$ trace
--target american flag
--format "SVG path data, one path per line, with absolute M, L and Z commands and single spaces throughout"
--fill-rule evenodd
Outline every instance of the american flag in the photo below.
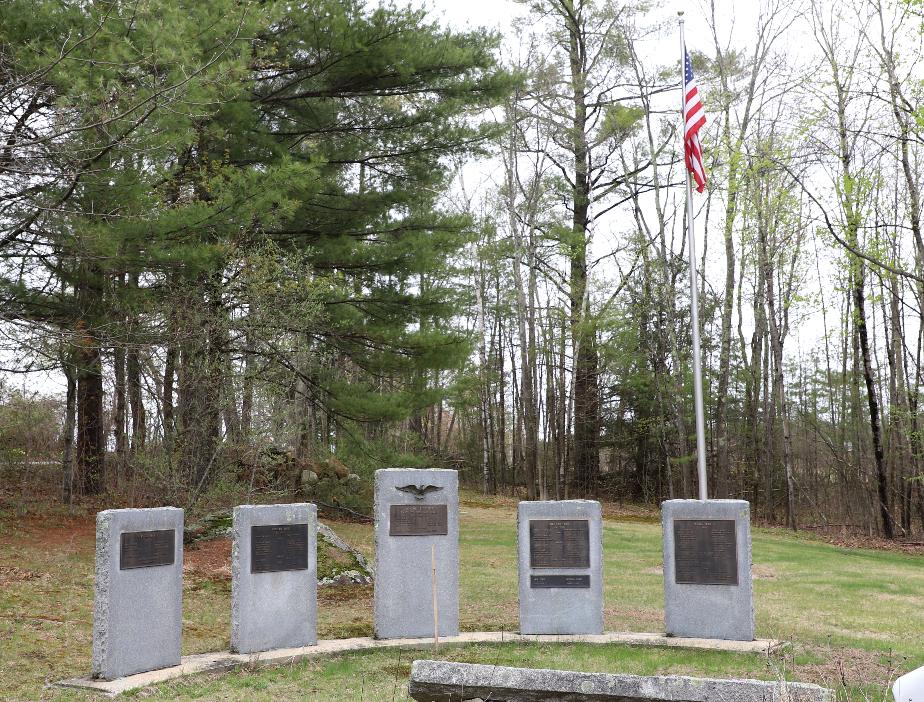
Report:
M 706 121 L 705 113 L 700 98 L 692 67 L 692 63 L 688 53 L 684 47 L 684 118 L 685 122 L 684 137 L 684 146 L 686 166 L 696 183 L 697 192 L 703 192 L 706 184 L 706 176 L 702 156 L 702 150 L 698 133 Z

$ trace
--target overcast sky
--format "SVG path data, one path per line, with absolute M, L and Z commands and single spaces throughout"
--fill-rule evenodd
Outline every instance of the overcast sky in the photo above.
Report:
M 424 2 L 411 2 L 415 6 L 421 6 L 432 10 L 435 15 L 454 27 L 472 29 L 478 27 L 486 27 L 503 31 L 510 26 L 513 20 L 526 14 L 526 6 L 511 0 L 428 0 Z M 675 17 L 682 10 L 688 23 L 687 42 L 691 49 L 710 50 L 712 43 L 700 4 L 697 2 L 670 0 L 654 8 L 651 13 L 654 17 L 665 18 Z M 754 24 L 760 4 L 755 0 L 716 0 L 717 17 L 730 29 L 734 26 L 751 28 Z M 702 45 L 697 47 L 697 36 L 702 36 Z M 676 51 L 676 38 L 671 48 Z M 665 41 L 671 41 L 671 37 L 665 37 Z

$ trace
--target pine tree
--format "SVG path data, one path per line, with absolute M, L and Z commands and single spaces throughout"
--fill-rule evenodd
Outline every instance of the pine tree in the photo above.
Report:
M 453 280 L 453 258 L 472 234 L 469 216 L 447 213 L 439 204 L 449 178 L 449 158 L 477 153 L 494 129 L 479 124 L 478 113 L 504 99 L 513 80 L 497 67 L 494 54 L 500 38 L 484 33 L 456 34 L 427 21 L 423 11 L 384 6 L 367 12 L 363 3 L 326 0 L 294 8 L 265 36 L 267 61 L 261 65 L 255 90 L 264 135 L 274 140 L 273 158 L 290 158 L 318 169 L 296 185 L 298 209 L 283 225 L 266 231 L 278 246 L 304 254 L 321 284 L 323 315 L 301 331 L 312 362 L 296 370 L 315 396 L 337 417 L 368 421 L 401 419 L 436 401 L 435 387 L 415 381 L 438 369 L 458 367 L 470 353 L 470 341 L 454 321 L 466 302 Z M 329 361 L 356 372 L 329 376 L 323 371 Z
M 466 301 L 452 286 L 453 258 L 469 236 L 470 218 L 443 211 L 438 200 L 447 183 L 449 158 L 476 152 L 491 133 L 479 125 L 478 113 L 504 97 L 511 81 L 495 64 L 496 35 L 452 33 L 426 21 L 424 13 L 387 6 L 368 11 L 362 3 L 192 2 L 165 0 L 63 4 L 50 2 L 10 2 L 1 9 L 0 47 L 6 82 L 5 152 L 0 179 L 7 205 L 3 226 L 0 292 L 8 315 L 65 341 L 64 364 L 76 374 L 77 468 L 85 492 L 102 490 L 105 447 L 103 381 L 106 353 L 115 349 L 118 432 L 124 432 L 126 392 L 137 414 L 138 347 L 164 347 L 163 444 L 179 458 L 179 476 L 198 489 L 212 480 L 222 435 L 239 436 L 242 422 L 231 371 L 232 355 L 243 352 L 292 373 L 332 417 L 362 420 L 400 419 L 434 402 L 435 388 L 408 379 L 464 362 L 470 341 L 452 321 Z M 145 429 L 135 413 L 132 441 L 139 445 Z M 24 168 L 34 174 L 31 187 L 16 189 Z

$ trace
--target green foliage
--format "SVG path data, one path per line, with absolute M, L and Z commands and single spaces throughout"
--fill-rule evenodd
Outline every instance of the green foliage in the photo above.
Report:
M 304 391 L 338 420 L 389 421 L 403 419 L 440 396 L 428 372 L 461 366 L 470 351 L 470 340 L 457 323 L 468 297 L 452 285 L 453 259 L 474 234 L 471 217 L 441 207 L 451 161 L 482 152 L 499 128 L 479 115 L 505 98 L 516 78 L 497 67 L 498 34 L 444 30 L 421 11 L 387 3 L 373 8 L 357 0 L 298 3 L 250 0 L 161 0 L 80 2 L 14 0 L 0 7 L 0 43 L 5 75 L 22 87 L 10 93 L 10 114 L 33 101 L 37 108 L 25 116 L 47 146 L 26 154 L 43 183 L 9 205 L 6 230 L 28 232 L 8 237 L 0 270 L 0 296 L 10 314 L 62 333 L 65 359 L 75 353 L 69 334 L 76 327 L 99 348 L 139 345 L 182 345 L 182 360 L 202 365 L 179 379 L 194 378 L 195 388 L 179 388 L 180 396 L 200 398 L 206 415 L 221 395 L 218 357 L 240 338 L 274 382 L 295 375 Z M 180 419 L 191 427 L 202 423 L 192 416 Z
M 337 458 L 349 467 L 351 471 L 361 476 L 367 485 L 371 486 L 374 470 L 384 467 L 428 468 L 433 466 L 420 450 L 420 440 L 418 436 L 408 433 L 392 439 L 378 438 L 368 438 L 362 435 L 356 426 L 346 433 L 338 447 Z
M 340 549 L 326 539 L 324 533 L 319 533 L 317 545 L 317 580 L 333 580 L 343 575 L 349 576 L 356 574 L 362 577 L 369 577 L 368 571 L 354 554 Z
M 35 394 L 27 394 L 18 390 L 8 391 L 0 383 L 0 460 L 14 462 L 55 458 L 60 447 L 61 402 L 57 400 Z
M 21 99 L 37 101 L 43 108 L 33 118 L 50 121 L 54 128 L 41 138 L 52 146 L 35 158 L 34 168 L 51 179 L 31 197 L 16 199 L 9 213 L 14 224 L 25 221 L 30 231 L 22 255 L 37 246 L 52 254 L 41 258 L 39 266 L 0 271 L 13 308 L 23 317 L 71 327 L 80 318 L 96 334 L 119 313 L 122 303 L 120 286 L 112 284 L 117 274 L 151 275 L 151 296 L 162 290 L 164 276 L 184 271 L 193 276 L 215 267 L 227 245 L 214 235 L 217 228 L 234 229 L 268 206 L 256 188 L 276 175 L 190 168 L 192 153 L 202 141 L 203 127 L 219 113 L 222 104 L 246 93 L 242 80 L 252 53 L 247 37 L 268 17 L 258 4 L 223 0 L 206 3 L 147 0 L 138 3 L 106 2 L 94 3 L 14 2 L 3 5 L 0 41 L 12 69 L 23 84 Z M 49 291 L 48 277 L 61 285 L 64 295 Z M 80 299 L 67 291 L 92 290 Z M 195 190 L 208 197 L 190 197 Z M 49 212 L 35 219 L 35 210 Z
M 514 79 L 496 68 L 494 55 L 500 39 L 494 34 L 449 32 L 427 21 L 422 11 L 383 6 L 367 12 L 361 3 L 325 1 L 306 5 L 288 14 L 267 37 L 264 69 L 255 87 L 262 131 L 274 145 L 265 155 L 269 167 L 280 150 L 296 161 L 317 167 L 317 176 L 295 182 L 297 208 L 277 226 L 266 226 L 266 233 L 284 250 L 301 251 L 313 270 L 323 312 L 317 324 L 306 329 L 310 354 L 299 370 L 319 392 L 328 408 L 341 417 L 369 421 L 396 420 L 434 402 L 436 389 L 413 381 L 387 391 L 380 379 L 419 377 L 421 371 L 457 367 L 470 352 L 469 338 L 454 326 L 465 299 L 451 284 L 451 259 L 472 236 L 472 222 L 468 216 L 445 213 L 437 204 L 448 178 L 447 157 L 477 153 L 497 128 L 472 119 L 477 112 L 503 99 Z M 323 368 L 345 358 L 362 373 L 331 376 Z
M 618 104 L 607 107 L 600 131 L 601 138 L 613 139 L 618 143 L 623 142 L 641 127 L 644 116 L 644 108 L 636 106 L 627 106 Z

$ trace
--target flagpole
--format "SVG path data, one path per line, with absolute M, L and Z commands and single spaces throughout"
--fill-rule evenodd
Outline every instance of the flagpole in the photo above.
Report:
M 705 421 L 703 399 L 699 313 L 694 226 L 694 215 L 692 195 L 691 174 L 685 164 L 684 169 L 686 176 L 686 208 L 691 306 L 693 372 L 696 427 L 699 499 L 705 502 L 708 498 L 705 441 Z M 681 135 L 683 140 L 686 131 L 685 48 L 683 11 L 679 11 L 679 20 L 681 55 L 681 110 L 682 122 Z

